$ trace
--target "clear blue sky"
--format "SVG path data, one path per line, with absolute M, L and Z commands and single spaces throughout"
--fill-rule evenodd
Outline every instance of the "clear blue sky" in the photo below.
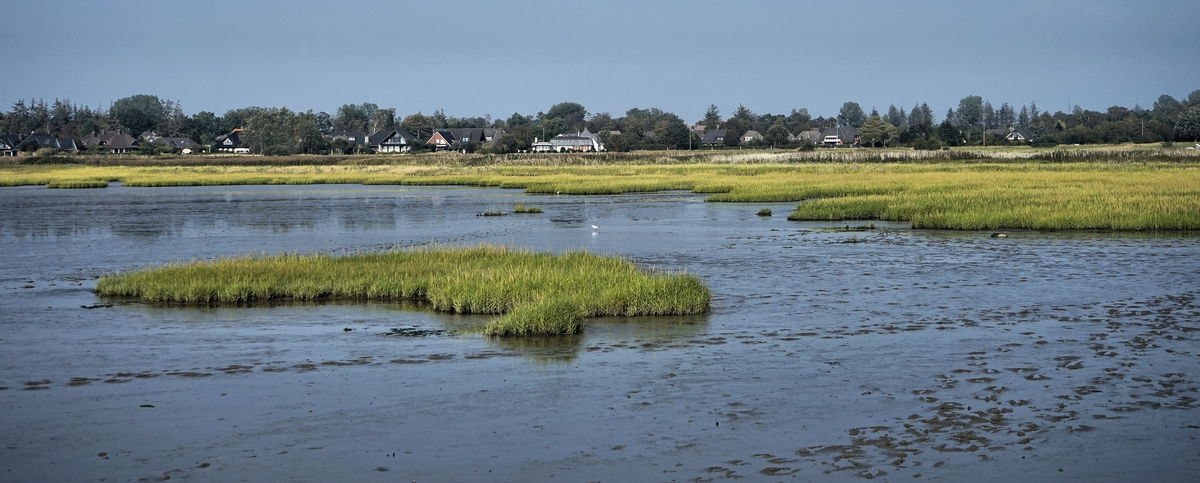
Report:
M 256 105 L 333 112 L 342 104 L 369 102 L 397 109 L 399 115 L 440 109 L 453 116 L 532 114 L 564 101 L 580 102 L 592 113 L 622 115 L 627 109 L 657 107 L 696 122 L 713 103 L 728 117 L 741 103 L 758 113 L 783 113 L 806 106 L 814 117 L 835 115 L 844 101 L 857 101 L 866 111 L 927 101 L 939 118 L 966 95 L 979 95 L 996 105 L 1036 102 L 1042 110 L 1066 110 L 1070 104 L 1101 111 L 1112 105 L 1150 107 L 1161 93 L 1181 98 L 1200 87 L 1200 2 L 1193 0 L 1130 1 L 1096 0 L 969 2 L 955 0 L 904 2 L 881 0 L 835 1 L 780 0 L 714 1 L 615 0 L 586 2 L 538 0 L 474 1 L 288 0 L 182 2 L 141 0 L 17 1 L 3 1 L 6 22 L 0 34 L 8 62 L 0 72 L 0 108 L 6 111 L 19 98 L 65 99 L 95 107 L 138 93 L 179 101 L 188 114 Z

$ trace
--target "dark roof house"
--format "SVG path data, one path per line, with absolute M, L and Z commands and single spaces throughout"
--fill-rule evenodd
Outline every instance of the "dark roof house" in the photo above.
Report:
M 795 136 L 795 141 L 802 142 L 806 140 L 811 142 L 814 144 L 821 144 L 824 137 L 819 129 L 814 128 L 809 130 L 803 131 Z
M 140 148 L 140 142 L 130 135 L 122 131 L 102 131 L 99 133 L 93 133 L 82 139 L 81 143 L 89 150 L 102 151 L 106 151 L 116 154 L 121 154 L 136 150 Z
M 551 151 L 559 152 L 576 151 L 604 151 L 604 146 L 597 135 L 591 133 L 586 127 L 583 131 L 572 134 L 560 134 L 550 139 Z
M 334 138 L 340 137 L 344 138 L 353 145 L 358 146 L 364 146 L 367 142 L 367 137 L 364 133 L 356 131 L 336 131 L 330 134 Z
M 152 139 L 154 143 L 172 147 L 183 154 L 190 154 L 197 153 L 203 150 L 202 146 L 188 138 L 182 138 L 160 137 L 156 136 Z
M 504 130 L 499 128 L 484 128 L 483 131 L 484 142 L 493 142 L 498 140 L 507 133 Z
M 750 130 L 742 135 L 740 139 L 740 143 L 749 143 L 758 141 L 762 141 L 763 137 L 758 131 L 754 130 Z
M 378 153 L 385 153 L 408 152 L 415 145 L 420 143 L 415 137 L 406 131 L 401 129 L 385 131 L 378 132 L 370 136 L 367 141 L 367 147 Z
M 859 135 L 857 129 L 853 127 L 846 126 L 842 127 L 821 128 L 820 132 L 822 136 L 822 144 L 828 147 L 834 146 L 857 145 L 859 142 Z
M 476 143 L 485 142 L 484 130 L 481 128 L 456 128 L 448 130 L 453 136 L 458 144 L 475 142 Z
M 1023 128 L 1011 127 L 1006 128 L 990 129 L 986 130 L 986 133 L 997 136 L 1001 136 L 1010 141 L 1027 142 L 1031 142 L 1034 137 L 1033 133 Z
M 0 155 L 7 156 L 16 156 L 19 151 L 19 147 L 21 143 L 21 137 L 14 135 L 0 135 Z
M 705 132 L 701 142 L 703 146 L 710 146 L 725 145 L 725 137 L 727 133 L 727 129 L 713 129 Z
M 57 151 L 71 152 L 75 152 L 79 150 L 78 146 L 72 138 L 57 137 L 49 134 L 31 134 L 24 138 L 18 146 L 18 150 L 29 151 L 33 151 L 44 148 L 51 148 Z
M 461 149 L 464 145 L 472 143 L 483 143 L 498 139 L 497 132 L 502 135 L 503 131 L 492 128 L 453 128 L 437 130 L 426 143 L 438 150 L 449 149 Z M 487 130 L 491 130 L 491 140 L 486 134 Z
M 1026 129 L 1022 128 L 1014 128 L 1006 137 L 1011 141 L 1019 141 L 1032 142 L 1035 135 L 1030 131 Z
M 246 154 L 250 152 L 249 147 L 244 144 L 240 138 L 241 128 L 236 128 L 231 133 L 218 136 L 214 145 L 213 149 L 222 152 L 229 152 L 241 154 Z

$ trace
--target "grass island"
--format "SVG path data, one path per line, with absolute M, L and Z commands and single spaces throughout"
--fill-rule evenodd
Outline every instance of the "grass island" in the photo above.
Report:
M 711 295 L 705 284 L 695 275 L 640 268 L 626 259 L 580 252 L 549 254 L 483 243 L 478 246 L 395 249 L 388 252 L 337 256 L 327 254 L 247 256 L 172 264 L 105 276 L 97 282 L 96 293 L 101 296 L 138 298 L 150 302 L 193 304 L 245 303 L 260 300 L 299 299 L 413 300 L 428 304 L 434 310 L 454 313 L 499 315 L 483 328 L 485 334 L 496 336 L 554 335 L 580 333 L 584 317 L 613 316 L 689 315 L 707 312 Z

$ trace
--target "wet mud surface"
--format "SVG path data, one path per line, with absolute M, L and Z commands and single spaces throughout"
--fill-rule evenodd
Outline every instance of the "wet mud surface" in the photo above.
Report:
M 70 191 L 12 187 L 0 194 L 0 416 L 0 481 L 278 481 L 311 480 L 415 481 L 927 481 L 1194 481 L 1200 478 L 1200 344 L 1200 239 L 1190 236 L 1012 232 L 1001 240 L 982 233 L 922 231 L 876 221 L 876 230 L 857 230 L 858 223 L 800 223 L 754 216 L 761 207 L 787 213 L 791 204 L 713 204 L 687 193 L 583 197 L 533 196 L 502 190 L 338 186 L 129 189 L 115 186 L 106 190 Z M 556 251 L 578 249 L 625 255 L 643 265 L 696 272 L 714 289 L 713 313 L 695 317 L 589 319 L 584 335 L 556 338 L 494 339 L 459 332 L 487 319 L 434 313 L 410 304 L 278 303 L 241 307 L 171 307 L 97 298 L 90 292 L 98 275 L 157 263 L 261 252 L 352 252 L 423 243 L 475 243 L 483 241 Z M 507 210 L 518 201 L 544 208 L 544 214 L 485 218 L 475 213 Z

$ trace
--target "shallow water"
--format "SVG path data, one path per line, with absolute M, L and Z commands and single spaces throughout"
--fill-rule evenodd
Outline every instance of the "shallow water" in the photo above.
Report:
M 999 480 L 1195 481 L 1200 478 L 1200 416 L 1197 411 L 1200 239 L 1193 237 L 1017 232 L 1002 240 L 983 233 L 910 230 L 905 224 L 876 223 L 878 231 L 838 231 L 845 223 L 788 222 L 791 204 L 717 204 L 687 192 L 585 197 L 535 196 L 499 189 L 326 186 L 127 188 L 115 186 L 100 190 L 0 188 L 0 481 L 310 480 L 421 481 L 703 481 L 742 477 L 754 480 Z M 428 243 L 471 244 L 485 241 L 553 251 L 582 249 L 625 256 L 641 264 L 697 273 L 714 291 L 713 311 L 696 317 L 591 320 L 581 336 L 543 339 L 495 339 L 454 333 L 487 318 L 433 313 L 407 304 L 287 303 L 243 307 L 183 308 L 97 298 L 90 292 L 100 274 L 176 261 L 265 252 L 351 252 Z M 545 214 L 476 217 L 479 212 L 510 209 L 515 202 L 544 208 Z M 776 217 L 754 216 L 763 207 L 773 208 Z

